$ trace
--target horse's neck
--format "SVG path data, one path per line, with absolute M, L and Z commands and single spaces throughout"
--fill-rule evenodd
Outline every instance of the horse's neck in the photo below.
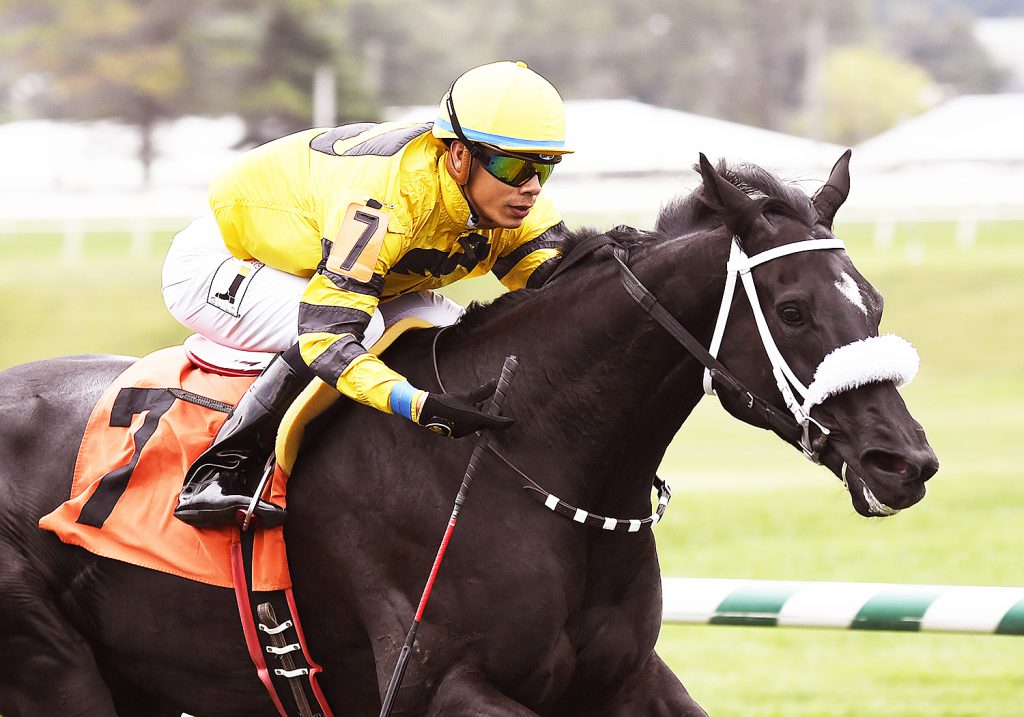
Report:
M 480 337 L 479 344 L 497 344 L 521 355 L 521 375 L 510 394 L 511 408 L 526 439 L 498 438 L 498 443 L 509 443 L 528 465 L 542 475 L 550 457 L 563 456 L 556 464 L 573 466 L 555 479 L 572 485 L 550 487 L 594 500 L 618 504 L 630 496 L 641 501 L 669 442 L 700 399 L 702 366 L 630 298 L 622 285 L 617 266 L 610 261 L 576 270 L 581 274 L 561 280 L 520 306 L 515 319 L 490 328 L 502 337 Z M 663 246 L 638 248 L 631 266 L 643 282 L 705 346 L 709 340 L 724 281 L 725 250 L 713 250 L 696 242 L 672 241 Z M 497 354 L 487 361 L 500 367 Z

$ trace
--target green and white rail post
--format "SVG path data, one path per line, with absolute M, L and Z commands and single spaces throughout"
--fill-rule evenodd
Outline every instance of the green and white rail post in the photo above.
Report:
M 664 605 L 663 622 L 673 624 L 701 624 L 828 628 L 894 631 L 922 631 L 1024 635 L 1024 587 L 1005 587 L 912 585 L 877 583 L 780 581 L 729 579 L 663 578 Z

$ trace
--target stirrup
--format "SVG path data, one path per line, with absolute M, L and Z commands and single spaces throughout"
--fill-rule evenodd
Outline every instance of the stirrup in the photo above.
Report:
M 239 511 L 236 519 L 241 525 L 242 533 L 248 530 L 255 511 L 261 500 L 261 496 L 270 478 L 273 474 L 276 466 L 276 454 L 271 452 L 261 478 L 256 487 L 247 509 L 244 511 Z M 256 519 L 259 520 L 258 514 Z
M 286 509 L 260 498 L 277 465 L 272 456 L 266 463 L 259 481 L 253 474 L 248 481 L 240 479 L 236 473 L 215 471 L 198 479 L 194 477 L 184 486 L 173 514 L 179 520 L 196 528 L 224 526 L 238 523 L 248 529 L 254 519 L 268 529 L 282 524 L 286 518 Z M 250 491 L 250 487 L 256 487 L 255 495 Z

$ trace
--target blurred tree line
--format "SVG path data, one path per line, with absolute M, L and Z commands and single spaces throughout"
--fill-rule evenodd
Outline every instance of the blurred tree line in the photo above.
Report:
M 853 144 L 921 110 L 940 97 L 963 93 L 999 91 L 1004 80 L 974 39 L 972 10 L 994 15 L 1020 13 L 1019 0 L 634 0 L 630 2 L 529 0 L 506 4 L 484 0 L 77 0 L 0 0 L 0 117 L 116 118 L 141 128 L 143 161 L 152 159 L 151 132 L 158 122 L 186 115 L 240 114 L 247 123 L 246 143 L 258 143 L 311 125 L 314 77 L 319 67 L 332 69 L 336 121 L 377 119 L 386 105 L 433 104 L 457 75 L 473 65 L 498 59 L 524 59 L 553 82 L 566 98 L 623 97 L 777 130 Z

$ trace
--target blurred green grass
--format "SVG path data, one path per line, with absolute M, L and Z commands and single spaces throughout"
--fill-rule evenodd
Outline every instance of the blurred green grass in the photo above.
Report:
M 868 520 L 855 515 L 839 482 L 764 432 L 734 422 L 709 399 L 700 405 L 668 451 L 660 473 L 672 483 L 675 497 L 665 520 L 657 529 L 663 572 L 668 575 L 959 584 L 1024 585 L 1024 485 L 1018 470 L 1024 456 L 1024 320 L 1024 248 L 1022 224 L 982 224 L 973 247 L 958 246 L 954 224 L 898 225 L 890 243 L 877 245 L 870 225 L 838 225 L 856 264 L 887 299 L 882 331 L 905 335 L 920 351 L 923 361 L 919 378 L 902 393 L 924 427 L 943 465 L 923 503 L 893 518 Z M 667 626 L 658 648 L 700 703 L 716 717 L 899 715 L 903 717 L 986 715 L 1004 717 L 1024 715 L 1024 640 L 1011 637 L 818 631 L 793 629 Z M 159 265 L 171 235 L 155 235 L 146 254 L 132 258 L 128 234 L 89 234 L 81 260 L 61 261 L 60 235 L 0 236 L 0 368 L 31 360 L 72 353 L 119 353 L 136 355 L 179 342 L 188 334 L 166 314 L 159 293 Z M 484 279 L 458 284 L 447 292 L 462 302 L 495 294 L 496 282 Z M 621 220 L 586 217 L 586 222 L 609 227 Z

